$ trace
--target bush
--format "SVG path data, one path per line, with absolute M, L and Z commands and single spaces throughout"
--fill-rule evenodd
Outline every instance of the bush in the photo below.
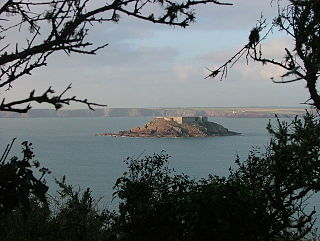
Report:
M 48 198 L 50 205 L 43 205 L 38 198 L 33 198 L 29 200 L 29 209 L 23 212 L 20 208 L 11 213 L 2 215 L 0 221 L 0 241 L 34 241 L 38 240 L 53 241 L 78 241 L 82 240 L 93 241 L 99 241 L 110 240 L 111 233 L 108 229 L 111 212 L 97 209 L 97 203 L 93 198 L 89 189 L 82 192 L 73 190 L 72 186 L 66 184 L 64 179 L 61 181 L 57 181 L 60 189 L 58 198 Z
M 117 180 L 115 195 L 122 200 L 119 206 L 119 215 L 116 220 L 114 229 L 123 236 L 125 240 L 212 240 L 212 236 L 217 240 L 267 240 L 269 224 L 266 220 L 268 216 L 265 203 L 255 197 L 247 186 L 235 179 L 228 179 L 211 176 L 207 179 L 203 179 L 199 181 L 191 180 L 188 176 L 176 174 L 174 170 L 167 168 L 168 155 L 164 154 L 156 155 L 128 162 L 129 172 Z

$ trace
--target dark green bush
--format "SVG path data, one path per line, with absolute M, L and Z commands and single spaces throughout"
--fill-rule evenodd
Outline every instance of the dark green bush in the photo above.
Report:
M 99 210 L 96 202 L 93 198 L 89 189 L 82 192 L 78 191 L 74 191 L 70 185 L 66 185 L 64 180 L 57 182 L 60 187 L 59 196 L 55 198 L 48 198 L 49 205 L 44 205 L 36 198 L 30 199 L 29 204 L 29 210 L 22 212 L 20 208 L 8 214 L 2 214 L 0 221 L 0 241 L 34 241 L 38 240 L 53 241 L 79 241 L 83 240 L 94 241 L 99 241 L 110 240 L 112 232 L 108 230 L 110 217 L 111 213 Z

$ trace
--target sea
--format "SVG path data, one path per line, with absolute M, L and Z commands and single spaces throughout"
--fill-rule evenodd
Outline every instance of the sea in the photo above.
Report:
M 8 157 L 17 156 L 22 156 L 22 142 L 27 141 L 33 144 L 35 159 L 52 172 L 50 175 L 46 175 L 46 180 L 49 187 L 49 194 L 54 196 L 59 188 L 55 182 L 65 176 L 67 183 L 73 185 L 76 190 L 83 190 L 90 188 L 94 197 L 101 200 L 102 206 L 109 209 L 113 209 L 117 206 L 112 199 L 113 187 L 116 180 L 128 169 L 124 162 L 128 158 L 139 158 L 163 151 L 170 155 L 169 166 L 175 169 L 176 173 L 184 173 L 195 179 L 206 178 L 209 174 L 223 176 L 227 176 L 230 168 L 236 168 L 235 161 L 238 155 L 243 161 L 254 148 L 264 151 L 270 140 L 266 127 L 270 120 L 274 125 L 277 119 L 255 118 L 209 118 L 209 120 L 222 125 L 230 130 L 242 134 L 233 136 L 178 138 L 137 138 L 101 136 L 95 134 L 105 132 L 117 132 L 121 130 L 127 130 L 134 126 L 142 126 L 154 117 L 87 117 L 85 118 L 0 118 L 0 148 L 1 154 L 11 139 L 16 138 L 14 145 Z M 291 121 L 288 117 L 280 121 Z
M 90 188 L 95 196 L 99 196 L 109 202 L 115 181 L 127 170 L 124 161 L 127 157 L 136 158 L 150 155 L 164 151 L 170 156 L 169 165 L 179 173 L 184 173 L 194 178 L 206 177 L 210 174 L 223 176 L 228 174 L 230 167 L 234 167 L 234 161 L 238 154 L 243 160 L 253 147 L 265 148 L 270 138 L 265 128 L 270 119 L 258 118 L 209 118 L 209 120 L 220 124 L 232 131 L 241 133 L 240 135 L 232 136 L 197 138 L 138 138 L 99 136 L 95 134 L 103 132 L 116 132 L 129 129 L 134 126 L 142 126 L 154 117 L 94 117 L 90 118 L 0 118 L 0 151 L 4 150 L 6 145 L 16 138 L 14 146 L 9 156 L 21 156 L 21 143 L 26 140 L 33 144 L 35 159 L 39 161 L 41 165 L 51 170 L 51 174 L 46 177 L 51 192 L 56 190 L 55 179 L 61 179 L 64 175 L 70 184 L 83 189 Z

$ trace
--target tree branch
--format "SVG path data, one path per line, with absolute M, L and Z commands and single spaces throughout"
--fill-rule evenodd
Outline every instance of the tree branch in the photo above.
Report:
M 61 94 L 57 95 L 52 95 L 56 92 L 50 87 L 41 95 L 35 96 L 35 90 L 31 91 L 28 98 L 23 99 L 10 102 L 6 103 L 4 98 L 1 104 L 0 105 L 0 109 L 1 111 L 5 111 L 21 113 L 26 113 L 31 109 L 32 109 L 31 103 L 34 102 L 41 103 L 45 103 L 53 105 L 56 110 L 60 109 L 63 105 L 68 105 L 72 102 L 82 103 L 83 104 L 87 105 L 90 110 L 94 110 L 94 106 L 106 107 L 107 105 L 100 104 L 92 102 L 90 102 L 86 99 L 77 99 L 76 96 L 71 97 L 67 97 L 65 98 L 64 96 L 69 89 L 71 89 L 71 83 Z M 27 106 L 19 108 L 15 106 L 19 106 L 20 105 L 27 105 Z

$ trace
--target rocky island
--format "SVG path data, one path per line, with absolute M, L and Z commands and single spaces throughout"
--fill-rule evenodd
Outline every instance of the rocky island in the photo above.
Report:
M 134 127 L 129 130 L 125 131 L 121 131 L 118 133 L 99 133 L 98 135 L 106 136 L 123 137 L 121 136 L 128 137 L 200 137 L 219 136 L 223 136 L 238 135 L 239 133 L 234 132 L 230 131 L 226 128 L 216 123 L 208 121 L 207 117 L 158 117 L 147 123 L 142 127 Z

